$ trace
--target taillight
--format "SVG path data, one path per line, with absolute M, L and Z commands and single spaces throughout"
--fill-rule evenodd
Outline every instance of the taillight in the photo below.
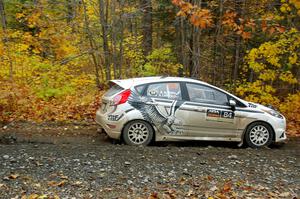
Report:
M 126 103 L 131 93 L 132 92 L 128 89 L 129 90 L 126 90 L 120 93 L 114 97 L 113 101 L 113 105 L 117 105 L 121 104 Z

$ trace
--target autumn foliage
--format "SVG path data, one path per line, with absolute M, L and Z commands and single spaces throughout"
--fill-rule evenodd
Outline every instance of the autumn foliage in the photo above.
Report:
M 299 22 L 300 16 L 300 5 L 299 1 L 291 0 L 282 0 L 278 10 L 275 12 L 269 12 L 259 13 L 264 10 L 256 10 L 259 15 L 259 19 L 254 16 L 242 16 L 241 9 L 237 8 L 236 10 L 230 9 L 226 10 L 219 16 L 215 15 L 209 10 L 198 5 L 193 5 L 186 1 L 178 0 L 171 1 L 180 9 L 177 15 L 189 19 L 190 23 L 201 29 L 211 29 L 217 26 L 220 29 L 224 29 L 224 35 L 229 34 L 234 34 L 243 39 L 244 43 L 249 43 L 256 39 L 262 39 L 261 33 L 266 41 L 262 42 L 259 46 L 250 48 L 244 56 L 244 63 L 240 71 L 241 78 L 230 88 L 239 96 L 249 101 L 260 103 L 266 105 L 272 105 L 278 109 L 286 115 L 288 120 L 288 128 L 293 135 L 299 135 L 300 124 L 299 89 L 300 45 L 300 37 L 299 26 L 295 27 L 290 21 Z
M 0 47 L 0 121 L 4 122 L 21 121 L 93 121 L 94 114 L 99 105 L 100 97 L 108 86 L 107 82 L 111 79 L 158 75 L 178 76 L 178 74 L 203 80 L 230 91 L 247 100 L 264 104 L 271 104 L 281 111 L 287 116 L 290 132 L 299 135 L 299 89 L 300 5 L 298 0 L 264 1 L 186 1 L 182 0 L 162 1 L 148 1 L 148 5 L 140 5 L 139 1 L 44 1 L 4 1 L 1 12 Z

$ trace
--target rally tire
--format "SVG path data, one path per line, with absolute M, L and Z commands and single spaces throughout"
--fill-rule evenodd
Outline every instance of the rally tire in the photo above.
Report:
M 245 140 L 248 146 L 252 147 L 253 148 L 260 148 L 269 146 L 272 142 L 273 138 L 273 129 L 267 124 L 263 122 L 255 122 L 251 124 L 250 124 L 247 129 L 245 135 Z
M 137 146 L 141 145 L 145 146 L 149 145 L 153 138 L 154 132 L 152 126 L 147 122 L 140 120 L 135 120 L 126 124 L 123 131 L 123 138 L 124 142 L 128 145 L 133 145 Z

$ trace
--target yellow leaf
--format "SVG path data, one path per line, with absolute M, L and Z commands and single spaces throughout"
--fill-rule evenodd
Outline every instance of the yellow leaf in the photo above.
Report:
M 25 16 L 23 13 L 16 13 L 16 19 L 19 19 Z
M 48 196 L 44 194 L 42 195 L 41 195 L 37 198 L 40 199 L 47 199 L 48 197 Z
M 33 194 L 29 195 L 28 199 L 38 199 L 39 195 L 37 194 Z

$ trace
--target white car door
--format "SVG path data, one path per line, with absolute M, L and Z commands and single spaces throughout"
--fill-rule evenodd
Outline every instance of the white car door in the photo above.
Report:
M 189 112 L 189 120 L 188 118 L 187 123 L 189 130 L 189 136 L 194 137 L 200 137 L 205 140 L 220 140 L 231 139 L 233 140 L 237 138 L 237 130 L 239 118 L 235 117 L 235 113 L 228 104 L 228 95 L 218 90 L 208 86 L 200 84 L 192 83 L 186 83 L 186 86 L 189 97 L 189 102 L 186 103 L 186 106 L 194 110 Z

